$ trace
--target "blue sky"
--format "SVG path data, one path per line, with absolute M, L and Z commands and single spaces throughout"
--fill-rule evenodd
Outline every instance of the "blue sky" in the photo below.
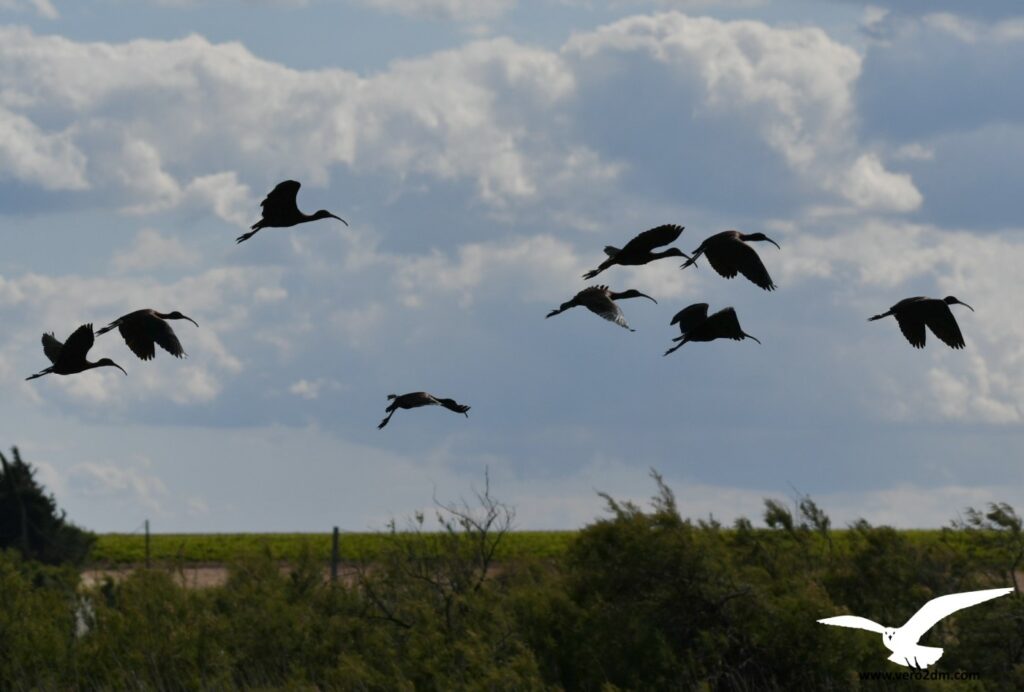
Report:
M 1024 245 L 1020 188 L 1024 166 L 1024 101 L 1016 72 L 1024 56 L 1024 19 L 1014 3 L 909 3 L 575 0 L 151 0 L 0 0 L 0 313 L 7 328 L 0 337 L 0 444 L 19 446 L 74 520 L 99 531 L 132 530 L 147 516 L 160 531 L 365 530 L 471 491 L 489 470 L 495 494 L 517 507 L 519 528 L 577 528 L 601 512 L 597 490 L 641 501 L 653 491 L 648 469 L 659 469 L 690 516 L 759 517 L 763 498 L 810 493 L 839 524 L 858 518 L 901 526 L 942 526 L 965 507 L 1003 500 L 1024 509 L 1021 457 L 1024 390 Z M 664 222 L 687 226 L 677 245 L 690 252 L 708 235 L 729 228 L 766 233 L 782 245 L 757 247 L 780 290 L 771 293 L 669 260 L 601 274 L 615 290 L 640 289 L 660 302 L 626 301 L 631 334 L 578 309 L 545 321 L 544 314 L 588 284 L 579 277 L 602 259 L 601 248 Z M 111 357 L 127 369 L 22 381 L 45 364 L 38 337 L 51 329 L 63 340 L 81 322 L 103 323 L 141 307 L 182 311 L 200 324 L 174 323 L 190 358 L 140 362 L 114 334 L 100 338 L 91 355 Z M 865 322 L 903 297 L 952 293 L 977 309 L 957 312 L 968 348 L 912 350 L 892 322 Z M 764 342 L 691 344 L 665 359 L 674 311 L 695 301 L 737 308 L 744 329 Z M 278 181 L 301 180 L 300 209 L 329 209 L 349 220 L 265 231 L 240 246 L 233 239 L 258 218 L 259 201 Z M 440 409 L 401 411 L 379 432 L 387 394 L 426 390 L 472 405 L 469 420 Z

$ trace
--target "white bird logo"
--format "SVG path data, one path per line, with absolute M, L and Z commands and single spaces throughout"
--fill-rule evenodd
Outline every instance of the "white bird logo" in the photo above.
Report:
M 884 627 L 866 618 L 850 615 L 844 615 L 818 620 L 822 624 L 861 629 L 881 633 L 884 646 L 892 652 L 888 659 L 897 664 L 920 669 L 925 669 L 936 662 L 943 654 L 943 648 L 919 646 L 917 641 L 939 621 L 955 612 L 1010 593 L 1014 588 L 1000 588 L 951 594 L 932 599 L 923 606 L 900 628 Z

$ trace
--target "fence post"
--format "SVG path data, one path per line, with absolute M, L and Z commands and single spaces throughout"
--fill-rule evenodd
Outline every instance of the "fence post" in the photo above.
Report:
M 331 569 L 331 579 L 332 583 L 337 581 L 339 561 L 339 529 L 336 525 L 333 529 L 332 540 Z
M 144 523 L 145 529 L 145 565 L 146 569 L 149 569 L 151 565 L 150 534 L 149 519 L 146 519 Z

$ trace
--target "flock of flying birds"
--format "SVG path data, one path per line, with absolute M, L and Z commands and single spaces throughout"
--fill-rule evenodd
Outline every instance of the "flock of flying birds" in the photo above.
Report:
M 745 234 L 735 230 L 720 232 L 705 239 L 690 256 L 673 247 L 658 251 L 654 250 L 675 242 L 685 227 L 670 224 L 656 227 L 639 234 L 621 248 L 607 246 L 603 249 L 607 257 L 597 268 L 584 274 L 584 279 L 591 279 L 614 265 L 637 266 L 668 257 L 685 257 L 684 269 L 692 265 L 703 255 L 718 274 L 730 279 L 740 274 L 762 289 L 772 292 L 776 287 L 757 252 L 747 243 L 765 241 L 780 246 L 762 233 Z M 108 357 L 91 363 L 86 357 L 96 337 L 117 328 L 131 351 L 142 360 L 154 359 L 156 344 L 178 359 L 187 355 L 167 320 L 187 320 L 198 326 L 197 322 L 177 311 L 162 313 L 152 309 L 140 309 L 122 316 L 94 333 L 92 323 L 80 325 L 62 344 L 51 332 L 42 335 L 43 350 L 52 365 L 25 379 L 30 380 L 48 374 L 69 375 L 104 366 L 115 367 L 128 374 Z M 966 343 L 949 306 L 955 304 L 969 306 L 951 295 L 943 299 L 914 297 L 901 300 L 885 312 L 871 317 L 871 321 L 893 315 L 907 340 L 916 348 L 925 347 L 925 326 L 952 349 L 963 349 Z M 669 325 L 678 324 L 681 334 L 673 339 L 679 343 L 665 351 L 666 356 L 692 341 L 711 341 L 724 338 L 738 340 L 749 338 L 762 343 L 742 330 L 735 309 L 730 306 L 709 315 L 707 303 L 694 303 L 676 313 Z M 280 228 L 333 217 L 348 226 L 345 220 L 326 210 L 320 210 L 308 216 L 296 207 L 300 182 L 289 180 L 278 184 L 261 203 L 263 217 L 235 241 L 240 244 L 268 226 Z M 574 307 L 581 306 L 631 331 L 616 300 L 641 297 L 658 302 L 649 296 L 633 289 L 615 293 L 606 284 L 586 287 L 545 317 L 551 317 Z M 413 392 L 401 395 L 388 395 L 387 415 L 377 427 L 384 428 L 396 410 L 438 405 L 468 417 L 469 406 L 423 392 Z

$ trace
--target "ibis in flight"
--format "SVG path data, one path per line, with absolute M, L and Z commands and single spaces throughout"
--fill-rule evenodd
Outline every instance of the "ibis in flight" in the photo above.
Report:
M 401 395 L 389 394 L 387 398 L 393 401 L 385 408 L 388 414 L 378 426 L 378 430 L 385 427 L 394 413 L 398 409 L 410 409 L 430 405 L 439 405 L 457 413 L 461 413 L 467 417 L 470 406 L 459 404 L 452 399 L 446 399 L 438 398 L 426 392 L 413 392 Z
M 647 298 L 657 303 L 655 299 L 639 291 L 631 289 L 620 293 L 613 292 L 605 284 L 586 288 L 577 293 L 572 299 L 561 304 L 559 308 L 548 313 L 545 318 L 549 318 L 573 307 L 582 306 L 607 320 L 611 321 L 630 331 L 636 331 L 629 327 L 622 311 L 614 301 L 622 299 L 641 297 Z
M 953 349 L 963 349 L 965 345 L 964 339 L 957 322 L 948 306 L 955 304 L 961 304 L 974 311 L 972 307 L 953 296 L 948 296 L 942 299 L 923 297 L 913 297 L 902 300 L 891 307 L 887 312 L 870 317 L 869 321 L 879 320 L 890 315 L 894 316 L 903 334 L 914 348 L 925 348 L 925 325 L 941 340 Z
M 612 246 L 605 246 L 604 251 L 608 258 L 601 263 L 598 268 L 587 272 L 583 277 L 587 279 L 593 278 L 606 269 L 614 265 L 642 265 L 658 259 L 675 256 L 690 257 L 676 248 L 669 248 L 663 251 L 653 252 L 654 248 L 666 245 L 675 241 L 685 228 L 677 225 L 662 225 L 640 233 L 620 249 Z
M 708 303 L 697 303 L 680 310 L 673 318 L 670 324 L 678 324 L 682 335 L 672 340 L 681 342 L 664 353 L 665 357 L 688 342 L 695 341 L 706 342 L 721 338 L 727 338 L 735 340 L 752 339 L 760 344 L 757 338 L 744 332 L 740 326 L 735 310 L 730 306 L 708 316 Z
M 753 241 L 767 241 L 779 248 L 777 243 L 761 233 L 745 234 L 735 230 L 729 230 L 710 236 L 702 242 L 688 261 L 681 266 L 685 268 L 693 264 L 703 254 L 717 273 L 726 278 L 733 278 L 739 273 L 764 290 L 770 291 L 776 288 L 757 252 L 746 243 Z
M 178 358 L 187 355 L 172 328 L 165 320 L 180 319 L 188 320 L 198 327 L 197 322 L 177 311 L 165 314 L 152 309 L 141 309 L 122 316 L 96 332 L 97 335 L 101 335 L 117 327 L 128 346 L 141 360 L 149 360 L 155 358 L 155 345 L 159 344 L 165 351 Z
M 63 344 L 55 338 L 53 333 L 43 333 L 42 338 L 42 345 L 45 354 L 53 365 L 25 379 L 30 380 L 49 374 L 68 375 L 79 373 L 90 369 L 107 366 L 116 367 L 127 375 L 121 367 L 108 358 L 103 358 L 96 362 L 89 362 L 86 357 L 94 342 L 93 324 L 84 324 L 75 330 Z
M 269 227 L 289 227 L 302 223 L 327 218 L 335 218 L 348 226 L 348 222 L 326 210 L 319 210 L 311 215 L 304 214 L 297 208 L 297 194 L 301 184 L 293 180 L 287 180 L 278 184 L 266 197 L 261 203 L 263 210 L 261 220 L 251 226 L 251 231 L 236 238 L 237 243 L 243 242 L 264 228 Z

